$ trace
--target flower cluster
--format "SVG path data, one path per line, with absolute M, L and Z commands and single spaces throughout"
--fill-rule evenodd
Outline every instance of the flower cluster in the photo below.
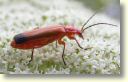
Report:
M 63 24 L 65 25 L 70 24 L 75 26 L 79 29 L 81 29 L 82 24 L 94 13 L 84 7 L 79 3 L 74 1 L 60 0 L 31 0 L 27 1 L 23 0 L 0 0 L 0 34 L 0 73 L 15 74 L 120 74 L 120 27 L 119 22 L 106 16 L 106 15 L 101 14 L 97 14 L 88 24 L 89 25 L 100 22 L 105 22 L 114 24 L 118 25 L 118 27 L 114 27 L 105 25 L 99 25 L 89 29 L 85 30 L 84 34 L 83 34 L 85 39 L 84 40 L 80 39 L 77 35 L 76 37 L 79 41 L 80 44 L 84 47 L 91 47 L 91 49 L 85 50 L 80 49 L 74 40 L 70 40 L 66 37 L 63 39 L 66 43 L 65 58 L 67 65 L 68 66 L 64 66 L 63 62 L 61 57 L 62 53 L 63 46 L 60 45 L 56 48 L 55 42 L 49 44 L 38 49 L 35 49 L 34 58 L 34 59 L 29 65 L 28 62 L 30 60 L 31 50 L 25 50 L 15 49 L 10 46 L 10 43 L 14 36 L 16 34 L 29 30 L 33 29 L 36 27 L 42 28 L 48 26 L 48 25 Z

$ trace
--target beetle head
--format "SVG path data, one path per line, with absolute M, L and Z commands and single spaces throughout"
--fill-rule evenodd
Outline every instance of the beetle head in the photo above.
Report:
M 84 38 L 81 32 L 81 30 L 78 34 L 79 38 L 80 36 L 84 41 Z

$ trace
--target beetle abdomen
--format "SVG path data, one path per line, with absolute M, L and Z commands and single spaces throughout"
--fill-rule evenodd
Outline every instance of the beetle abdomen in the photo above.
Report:
M 20 44 L 26 42 L 27 41 L 27 37 L 26 36 L 22 34 L 19 34 L 15 36 L 14 39 L 16 43 L 16 44 Z
M 14 48 L 23 49 L 27 49 L 38 48 L 46 45 L 61 38 L 65 36 L 66 34 L 64 27 L 65 26 L 61 26 L 59 25 L 57 26 L 50 26 L 46 28 L 35 29 L 30 31 L 24 32 L 15 36 L 13 41 L 11 42 L 11 46 Z

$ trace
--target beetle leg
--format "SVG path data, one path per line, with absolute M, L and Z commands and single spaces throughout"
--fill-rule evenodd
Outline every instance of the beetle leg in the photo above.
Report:
M 56 49 L 57 47 L 57 40 L 56 42 Z
M 85 50 L 92 49 L 94 47 L 84 48 L 79 44 L 79 43 L 75 37 L 74 39 L 77 43 L 80 48 Z
M 65 47 L 65 42 L 60 39 L 58 41 L 59 44 L 64 46 L 63 50 L 62 57 L 64 64 L 65 66 L 66 64 L 66 63 L 64 59 L 64 55 Z
M 75 40 L 78 45 L 81 49 L 87 50 L 93 48 L 91 47 L 87 48 L 83 48 L 77 40 L 74 35 L 70 35 L 68 36 L 71 40 Z
M 31 58 L 29 62 L 30 63 L 33 59 L 33 57 L 34 49 L 33 47 L 32 52 Z
M 68 36 L 71 40 L 75 40 L 80 48 L 86 50 L 91 48 L 83 48 L 79 43 L 75 37 L 74 35 L 70 35 Z
M 66 64 L 66 63 L 64 59 L 64 57 L 65 45 L 64 46 L 62 56 L 62 57 L 64 64 L 65 66 Z

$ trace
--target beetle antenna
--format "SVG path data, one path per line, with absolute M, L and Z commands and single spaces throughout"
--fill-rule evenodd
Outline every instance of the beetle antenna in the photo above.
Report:
M 85 25 L 98 13 L 96 11 L 83 25 L 82 24 L 81 31 L 83 31 Z
M 117 25 L 106 23 L 98 23 L 91 25 L 83 29 L 82 32 L 83 34 L 84 30 L 85 30 L 91 27 L 98 25 L 104 25 L 102 24 L 107 25 L 118 27 L 117 26 Z

